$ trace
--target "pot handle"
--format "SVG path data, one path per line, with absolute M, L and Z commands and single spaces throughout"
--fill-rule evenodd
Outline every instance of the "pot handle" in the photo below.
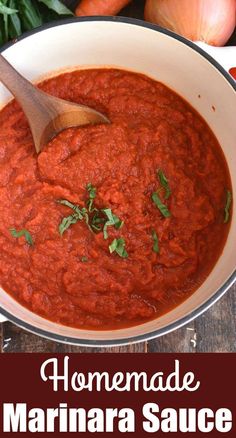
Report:
M 7 318 L 0 314 L 0 323 L 6 322 L 7 320 Z
M 205 43 L 201 42 L 196 42 L 197 45 L 215 59 L 227 72 L 231 73 L 234 78 L 235 80 L 236 78 L 236 46 L 218 47 L 211 46 Z M 231 70 L 231 69 L 235 69 L 233 75 Z

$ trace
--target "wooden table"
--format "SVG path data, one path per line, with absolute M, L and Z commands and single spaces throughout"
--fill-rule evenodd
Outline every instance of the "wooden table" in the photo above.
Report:
M 52 342 L 31 334 L 7 322 L 0 325 L 0 351 L 4 353 L 9 352 L 59 352 L 63 353 L 76 352 L 142 352 L 146 353 L 163 352 L 236 352 L 236 285 L 234 285 L 222 299 L 204 314 L 180 329 L 158 339 L 124 347 L 111 348 L 105 349 L 83 348 L 65 345 Z M 136 0 L 122 12 L 122 15 L 132 16 L 138 18 L 143 18 L 143 0 Z M 236 33 L 228 43 L 236 46 Z M 71 6 L 77 3 L 73 0 L 68 0 L 66 3 Z

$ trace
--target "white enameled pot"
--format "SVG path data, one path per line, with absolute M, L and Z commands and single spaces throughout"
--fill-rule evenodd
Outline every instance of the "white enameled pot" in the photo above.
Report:
M 52 74 L 70 69 L 99 66 L 114 66 L 143 73 L 164 83 L 182 96 L 202 115 L 214 132 L 222 147 L 227 160 L 232 180 L 234 198 L 236 194 L 236 86 L 234 81 L 217 62 L 196 45 L 170 32 L 153 25 L 141 21 L 116 17 L 90 17 L 82 19 L 73 19 L 40 28 L 26 35 L 15 43 L 4 47 L 3 55 L 28 79 L 36 81 Z M 4 290 L 0 289 L 0 312 L 3 316 L 22 327 L 40 335 L 59 341 L 90 346 L 118 345 L 135 342 L 159 336 L 177 328 L 199 315 L 223 295 L 233 282 L 236 275 L 236 252 L 235 248 L 236 234 L 235 206 L 233 206 L 233 216 L 229 235 L 223 252 L 215 267 L 204 283 L 190 298 L 173 310 L 158 319 L 127 329 L 108 331 L 79 330 L 54 323 L 40 317 L 23 307 L 7 294 Z M 222 49 L 215 49 L 203 46 L 228 68 L 236 64 L 236 48 Z M 0 105 L 1 107 L 12 97 L 0 83 Z

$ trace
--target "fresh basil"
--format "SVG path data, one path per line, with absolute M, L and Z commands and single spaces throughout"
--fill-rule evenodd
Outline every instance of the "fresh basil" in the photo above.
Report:
M 171 216 L 171 214 L 166 205 L 162 203 L 162 202 L 157 192 L 153 192 L 151 196 L 152 198 L 152 200 L 156 206 L 165 218 L 167 218 Z
M 96 232 L 102 231 L 102 229 L 106 220 L 104 216 L 101 216 L 101 211 L 100 211 L 96 209 L 94 214 L 91 220 L 91 227 L 93 231 L 98 231 Z
M 123 226 L 124 222 L 117 217 L 110 208 L 100 209 L 96 208 L 93 203 L 96 197 L 96 188 L 90 183 L 85 187 L 89 194 L 89 198 L 85 204 L 86 206 L 82 208 L 65 199 L 58 200 L 57 202 L 72 209 L 74 213 L 62 219 L 62 221 L 59 226 L 59 231 L 61 235 L 72 225 L 80 221 L 84 220 L 88 227 L 92 232 L 99 232 L 103 231 L 104 239 L 108 239 L 108 232 L 107 230 L 108 226 L 113 226 L 117 229 L 119 229 Z M 117 239 L 117 253 L 121 254 L 122 252 L 122 239 Z M 124 249 L 123 254 L 127 254 Z
M 41 3 L 42 3 L 57 14 L 60 15 L 73 15 L 72 11 L 67 8 L 61 1 L 57 0 L 38 0 L 40 4 Z
M 74 211 L 74 213 L 73 214 L 63 218 L 62 221 L 59 226 L 59 231 L 60 235 L 64 235 L 63 234 L 71 225 L 75 224 L 79 221 L 83 220 L 84 219 L 84 215 L 82 209 L 81 211 L 80 207 L 74 204 L 67 200 L 63 199 L 61 200 L 57 200 L 57 203 L 61 204 L 68 207 Z
M 0 0 L 0 46 L 11 39 L 17 37 L 27 30 L 30 30 L 50 21 L 59 19 L 73 14 L 73 12 L 69 9 L 59 0 Z
M 227 223 L 229 221 L 230 217 L 230 211 L 232 200 L 232 194 L 228 189 L 227 191 L 226 198 L 226 202 L 224 210 L 224 223 Z
M 105 224 L 103 229 L 104 239 L 106 240 L 108 237 L 107 227 L 109 226 L 113 226 L 117 229 L 119 229 L 123 226 L 124 222 L 119 219 L 112 211 L 111 209 L 104 209 L 102 210 L 107 217 L 108 219 Z
M 109 249 L 110 253 L 116 252 L 119 256 L 123 258 L 127 258 L 128 256 L 128 254 L 125 248 L 126 244 L 124 239 L 122 238 L 117 238 L 119 239 L 114 239 L 112 243 L 109 245 Z
M 157 253 L 161 252 L 159 250 L 159 240 L 155 230 L 152 230 L 153 246 L 153 251 Z
M 20 19 L 17 13 L 13 13 L 8 17 L 9 23 L 9 37 L 11 38 L 15 38 L 21 35 L 22 31 L 22 28 Z M 16 0 L 9 0 L 9 7 L 13 9 L 16 9 L 17 3 L 16 5 Z
M 88 183 L 86 188 L 89 193 L 89 198 L 87 202 L 88 210 L 90 213 L 93 209 L 93 204 L 94 200 L 96 197 L 96 188 L 90 183 Z
M 76 205 L 67 200 L 63 199 L 61 200 L 57 200 L 57 203 L 59 203 L 70 208 L 78 215 L 81 220 L 83 219 L 83 213 L 79 206 Z
M 33 240 L 31 235 L 29 231 L 25 229 L 20 230 L 18 231 L 15 229 L 11 229 L 9 230 L 11 234 L 14 238 L 19 238 L 23 236 L 24 236 L 27 243 L 31 246 L 33 246 Z
M 43 22 L 42 17 L 39 11 L 38 4 L 38 2 L 34 0 L 31 1 L 27 0 L 18 0 L 19 17 L 21 21 L 23 30 L 30 30 L 37 27 L 41 26 Z
M 157 172 L 157 173 L 160 183 L 165 190 L 165 200 L 166 200 L 170 197 L 171 193 L 171 191 L 168 180 L 165 175 L 163 171 L 160 168 Z
M 60 235 L 64 235 L 62 234 L 73 224 L 75 224 L 82 219 L 81 218 L 77 213 L 75 213 L 71 215 L 63 218 L 62 221 L 59 226 L 59 231 Z
M 81 258 L 81 262 L 86 263 L 84 262 L 88 262 L 88 258 L 86 256 L 82 256 Z
M 3 1 L 0 1 L 0 14 L 6 14 L 8 15 L 13 14 L 17 12 L 18 12 L 18 10 L 14 8 L 8 7 L 5 5 Z
M 3 44 L 8 41 L 9 37 L 10 37 L 9 26 L 9 17 L 13 16 L 14 15 L 18 12 L 17 8 L 14 7 L 14 5 L 10 6 L 10 2 L 6 0 L 2 0 L 1 2 L 0 0 L 0 44 Z

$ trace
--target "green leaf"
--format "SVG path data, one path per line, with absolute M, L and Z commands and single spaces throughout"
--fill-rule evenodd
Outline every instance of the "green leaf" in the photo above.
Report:
M 102 209 L 103 213 L 107 216 L 108 219 L 105 224 L 103 229 L 104 239 L 106 240 L 108 237 L 107 227 L 110 226 L 115 226 L 116 229 L 120 229 L 123 226 L 124 222 L 119 219 L 115 214 L 113 214 L 111 209 Z
M 3 20 L 3 16 L 0 15 L 0 45 L 3 45 L 5 42 L 4 24 Z
M 82 211 L 79 206 L 76 205 L 67 200 L 63 199 L 59 200 L 56 200 L 58 201 L 56 202 L 60 204 L 68 207 L 77 213 L 78 217 L 79 215 L 81 220 L 83 219 L 83 215 Z
M 152 235 L 154 243 L 153 244 L 153 251 L 157 253 L 161 252 L 159 250 L 159 240 L 155 230 L 152 230 Z
M 93 203 L 95 198 L 96 198 L 96 188 L 90 183 L 88 183 L 86 188 L 89 193 L 89 201 L 88 199 L 87 204 L 89 212 L 93 211 L 92 210 Z
M 3 14 L 4 31 L 5 36 L 5 40 L 8 41 L 9 37 L 8 26 L 8 14 L 6 13 Z M 3 5 L 5 5 L 6 7 L 7 0 L 2 0 Z
M 162 202 L 157 193 L 158 192 L 153 192 L 151 196 L 152 198 L 152 200 L 156 206 L 165 218 L 167 218 L 171 216 L 171 214 L 166 205 L 162 203 Z
M 1 36 L 2 42 L 7 42 L 9 38 L 9 17 L 16 12 L 17 12 L 17 9 L 8 7 L 8 3 L 7 5 L 8 0 L 0 0 L 0 4 L 1 24 L 1 28 L 2 38 Z
M 90 219 L 87 208 L 83 207 L 81 211 L 84 219 L 85 219 L 85 221 L 88 227 L 91 231 L 93 231 L 90 225 Z
M 93 207 L 93 202 L 96 196 L 96 189 L 90 182 L 86 188 L 89 193 L 89 199 L 86 204 L 88 208 L 85 207 L 81 208 L 78 206 L 65 199 L 59 200 L 57 202 L 72 209 L 75 213 L 63 219 L 59 227 L 60 234 L 63 234 L 65 230 L 69 228 L 69 226 L 75 223 L 79 220 L 85 220 L 86 223 L 89 229 L 94 232 L 98 232 L 103 230 L 105 239 L 108 239 L 107 226 L 115 226 L 116 230 L 122 227 L 124 222 L 120 220 L 117 216 L 112 213 L 111 209 L 98 209 Z M 103 216 L 105 215 L 108 220 Z
M 84 256 L 81 257 L 81 262 L 84 262 L 82 263 L 87 262 L 88 262 L 88 258 Z
M 74 15 L 72 11 L 65 6 L 62 1 L 56 0 L 0 0 L 0 46 L 6 42 L 11 38 L 15 38 L 22 34 L 23 31 L 32 29 L 41 26 L 45 22 L 51 21 L 69 15 Z
M 119 239 L 114 239 L 112 243 L 109 245 L 109 249 L 110 253 L 116 252 L 119 256 L 123 258 L 127 258 L 128 256 L 128 254 L 126 250 L 125 251 L 125 246 L 126 244 L 124 239 L 122 238 L 117 238 Z
M 31 234 L 25 229 L 20 230 L 18 231 L 15 229 L 11 229 L 9 230 L 11 234 L 14 238 L 18 238 L 24 236 L 27 243 L 31 246 L 33 246 L 33 240 Z
M 232 193 L 228 190 L 227 189 L 226 205 L 225 203 L 224 214 L 224 223 L 227 223 L 229 221 L 230 215 L 230 209 L 232 201 Z
M 92 229 L 99 232 L 100 231 L 101 231 L 104 224 L 106 220 L 105 218 L 100 216 L 101 212 L 102 211 L 96 210 L 94 215 L 93 216 L 91 220 L 91 225 Z
M 21 26 L 21 22 L 17 13 L 16 13 L 9 15 L 8 19 L 9 21 L 9 36 L 10 38 L 14 38 L 20 36 L 22 32 Z M 14 9 L 16 5 L 16 0 L 9 0 L 9 7 L 13 8 Z
M 86 189 L 87 187 L 87 191 L 88 189 L 90 199 L 95 199 L 96 195 L 96 188 L 90 183 L 88 183 Z
M 168 180 L 165 175 L 163 171 L 160 168 L 157 172 L 157 174 L 159 178 L 160 183 L 163 187 L 165 190 L 165 197 L 166 201 L 170 196 L 171 194 L 171 190 L 169 186 Z
M 18 12 L 18 10 L 14 8 L 7 7 L 6 4 L 5 6 L 3 1 L 0 1 L 0 14 L 6 14 L 8 15 L 13 14 Z
M 57 203 L 68 207 L 74 211 L 75 213 L 64 218 L 59 226 L 59 231 L 61 235 L 72 225 L 78 222 L 79 221 L 84 219 L 84 213 L 82 208 L 82 210 L 76 205 L 67 200 L 63 199 L 61 200 L 57 200 Z
M 20 17 L 22 24 L 23 29 L 25 30 L 29 30 L 37 27 L 42 25 L 43 21 L 36 2 L 33 0 L 18 0 L 19 17 Z
M 63 234 L 71 225 L 76 223 L 81 220 L 80 215 L 79 215 L 76 213 L 73 214 L 64 218 L 63 219 L 59 226 L 59 231 L 60 235 L 64 235 Z
M 74 15 L 71 10 L 66 7 L 61 1 L 57 0 L 37 0 L 41 3 L 42 3 L 55 12 L 59 15 Z

